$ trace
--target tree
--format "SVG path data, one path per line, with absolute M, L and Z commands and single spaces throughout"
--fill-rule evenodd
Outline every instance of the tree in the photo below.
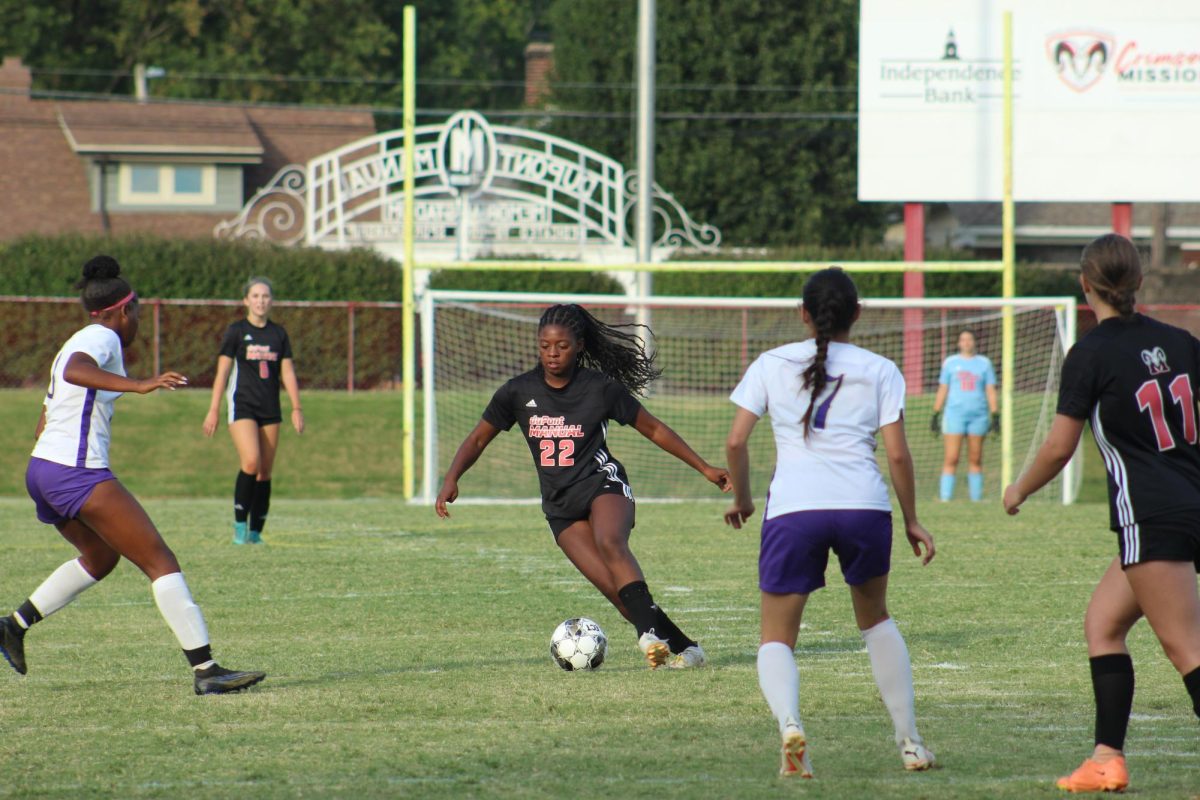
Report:
M 699 219 L 720 226 L 728 244 L 851 244 L 878 238 L 886 208 L 856 201 L 857 3 L 852 0 L 746 0 L 718 5 L 704 0 L 662 0 L 657 7 L 657 78 L 656 179 Z M 557 109 L 590 112 L 596 117 L 552 122 L 554 132 L 581 141 L 631 166 L 635 161 L 635 76 L 637 0 L 553 0 L 548 16 L 556 50 L 552 103 Z

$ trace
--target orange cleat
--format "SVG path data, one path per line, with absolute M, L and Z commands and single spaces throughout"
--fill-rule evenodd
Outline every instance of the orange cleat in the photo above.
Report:
M 1112 759 L 1102 763 L 1089 758 L 1084 760 L 1080 767 L 1070 775 L 1059 779 L 1055 784 L 1061 789 L 1071 792 L 1091 792 L 1108 791 L 1123 792 L 1129 783 L 1124 757 L 1117 756 Z

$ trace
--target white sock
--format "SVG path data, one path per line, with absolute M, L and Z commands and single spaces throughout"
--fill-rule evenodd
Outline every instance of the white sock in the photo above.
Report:
M 799 676 L 792 648 L 781 642 L 773 641 L 762 644 L 758 652 L 757 667 L 760 688 L 773 714 L 778 722 L 781 735 L 789 718 L 802 727 L 799 709 Z
M 921 742 L 915 723 L 914 694 L 910 657 L 904 640 L 894 621 L 890 618 L 861 633 L 867 648 L 875 680 L 895 727 L 895 739 L 898 746 L 907 738 L 915 742 Z
M 152 586 L 155 601 L 163 617 L 184 650 L 194 650 L 209 644 L 207 628 L 201 611 L 194 601 L 182 573 L 171 573 L 153 581 Z
M 75 599 L 84 591 L 99 582 L 83 568 L 78 559 L 73 559 L 59 566 L 30 596 L 29 600 L 41 615 L 45 618 L 66 606 Z M 17 613 L 18 621 L 28 628 L 31 621 L 22 620 Z

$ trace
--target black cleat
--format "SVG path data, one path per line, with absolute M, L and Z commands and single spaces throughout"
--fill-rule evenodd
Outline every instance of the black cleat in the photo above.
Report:
M 241 691 L 262 681 L 267 675 L 263 672 L 247 672 L 224 669 L 216 663 L 206 669 L 195 671 L 195 691 L 197 695 L 230 693 Z
M 21 628 L 11 616 L 0 618 L 0 653 L 19 674 L 24 675 L 27 671 L 23 641 L 25 630 Z

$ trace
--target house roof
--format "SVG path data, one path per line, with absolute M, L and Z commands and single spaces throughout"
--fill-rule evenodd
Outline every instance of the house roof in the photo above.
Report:
M 251 157 L 256 164 L 263 154 L 263 147 L 243 109 L 213 105 L 122 102 L 64 102 L 57 104 L 59 121 L 65 136 L 75 152 L 81 154 L 183 154 Z

